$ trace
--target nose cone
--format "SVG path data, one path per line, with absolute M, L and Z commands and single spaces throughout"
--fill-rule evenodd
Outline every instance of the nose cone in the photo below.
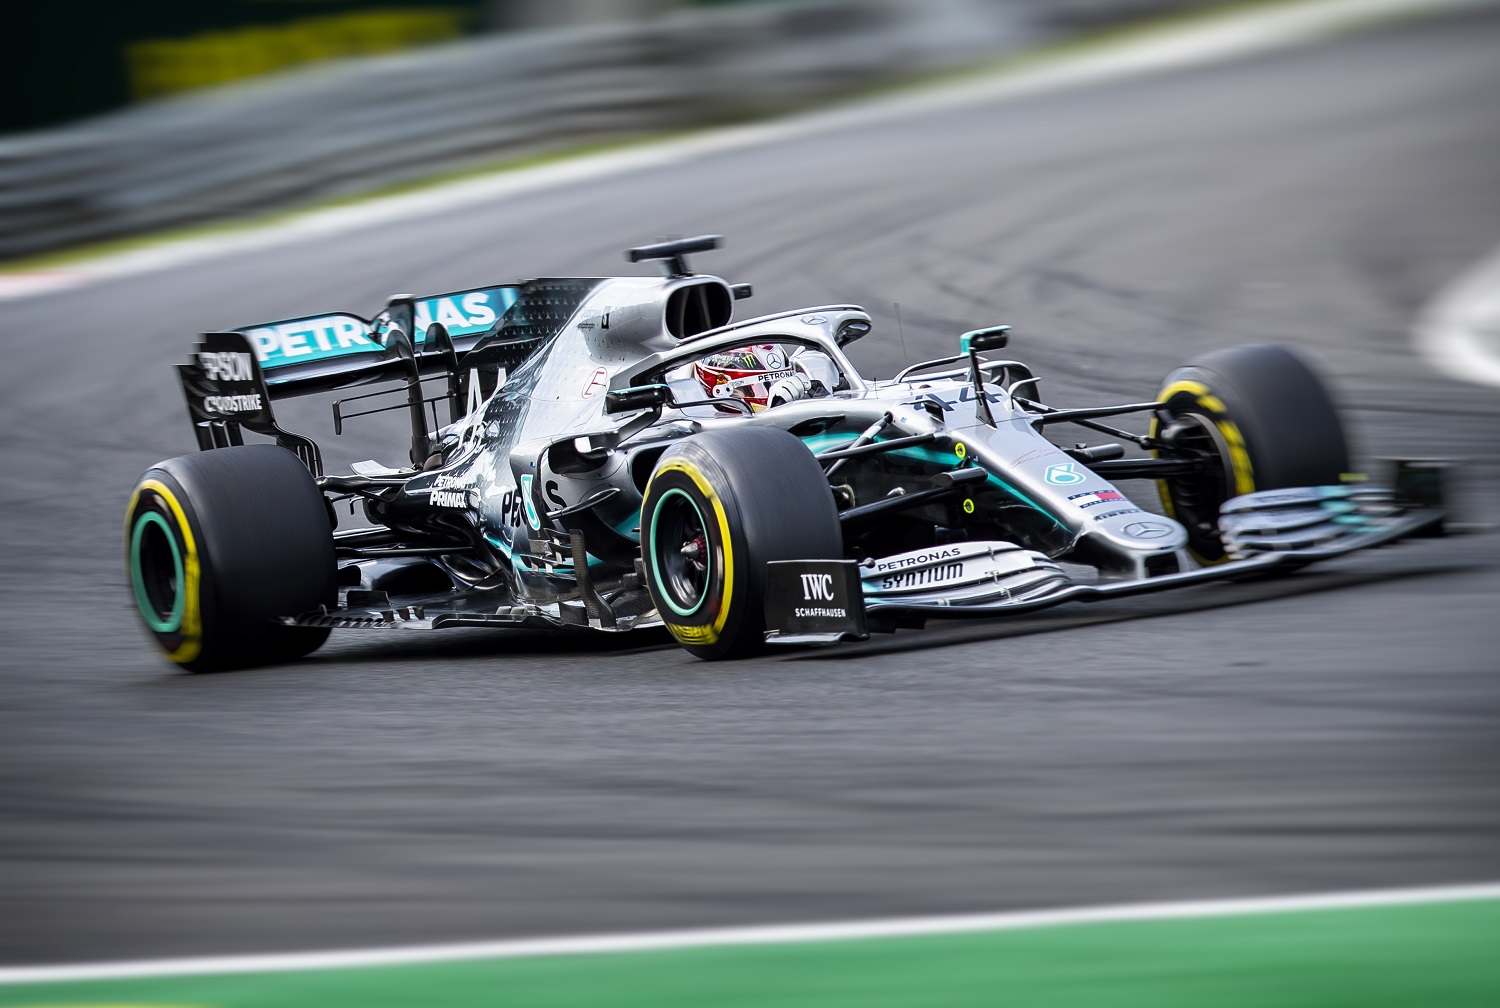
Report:
M 1091 529 L 1085 534 L 1102 573 L 1109 577 L 1138 578 L 1174 572 L 1180 569 L 1180 554 L 1187 546 L 1187 530 L 1175 520 L 1128 506 L 1113 513 L 1094 516 Z

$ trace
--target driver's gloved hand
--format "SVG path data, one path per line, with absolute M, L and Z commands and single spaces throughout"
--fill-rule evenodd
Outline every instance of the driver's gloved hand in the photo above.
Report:
M 783 403 L 828 394 L 821 383 L 799 372 L 777 382 L 769 391 L 767 399 L 767 408 L 772 408 Z

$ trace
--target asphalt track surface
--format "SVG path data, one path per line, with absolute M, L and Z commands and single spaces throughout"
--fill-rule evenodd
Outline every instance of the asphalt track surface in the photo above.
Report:
M 1382 28 L 1216 67 L 862 127 L 577 185 L 386 228 L 8 304 L 0 328 L 7 498 L 0 605 L 0 961 L 8 963 L 274 950 L 1480 881 L 1500 876 L 1500 534 L 1419 542 L 1272 581 L 1055 611 L 1015 621 L 941 626 L 835 650 L 789 652 L 739 664 L 700 664 L 655 636 L 599 639 L 476 631 L 343 637 L 296 666 L 208 677 L 177 676 L 147 648 L 130 605 L 117 545 L 126 493 L 140 470 L 193 446 L 170 370 L 198 331 L 333 308 L 373 311 L 389 293 L 449 290 L 516 276 L 615 272 L 623 247 L 666 234 L 726 233 L 729 244 L 699 266 L 756 285 L 758 311 L 843 300 L 869 305 L 878 325 L 853 356 L 873 376 L 948 350 L 964 328 L 1007 320 L 1056 403 L 1139 399 L 1177 362 L 1207 347 L 1276 338 L 1317 354 L 1336 381 L 1361 458 L 1400 453 L 1468 456 L 1467 518 L 1500 519 L 1500 394 L 1439 378 L 1412 353 L 1407 330 L 1421 304 L 1500 236 L 1500 17 L 1470 15 Z M 398 423 L 366 426 L 330 452 L 334 460 L 400 457 Z

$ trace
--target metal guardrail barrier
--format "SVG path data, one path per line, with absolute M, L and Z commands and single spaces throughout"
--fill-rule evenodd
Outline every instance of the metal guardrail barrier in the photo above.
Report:
M 334 64 L 137 107 L 70 126 L 0 140 L 0 257 L 12 257 L 415 180 L 442 171 L 609 139 L 736 119 L 787 108 L 883 81 L 1016 49 L 1062 31 L 1051 11 L 1091 21 L 1113 7 L 1152 11 L 1211 0 L 1071 0 L 1060 7 L 1033 0 L 813 0 L 801 3 L 701 9 L 644 22 L 498 35 L 389 56 Z

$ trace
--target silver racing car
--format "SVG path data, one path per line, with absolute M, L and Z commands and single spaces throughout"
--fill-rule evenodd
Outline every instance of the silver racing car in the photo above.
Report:
M 824 305 L 733 321 L 733 307 L 751 288 L 693 272 L 685 257 L 718 246 L 705 236 L 629 250 L 630 262 L 659 261 L 664 276 L 542 279 L 390 302 L 372 320 L 339 312 L 207 334 L 179 375 L 201 451 L 157 464 L 140 479 L 127 507 L 126 563 L 143 623 L 170 659 L 195 672 L 287 661 L 315 650 L 334 628 L 536 627 L 611 633 L 660 626 L 700 659 L 736 658 L 773 644 L 848 641 L 942 617 L 998 617 L 1074 600 L 1095 600 L 1283 570 L 1442 527 L 1438 466 L 1405 464 L 1388 490 L 1353 480 L 1341 422 L 1321 381 L 1296 353 L 1270 344 L 1210 352 L 1171 372 L 1150 399 L 1067 410 L 1047 405 L 1032 370 L 1006 355 L 1007 326 L 963 333 L 953 354 L 909 366 L 887 381 L 860 376 L 844 349 L 873 330 L 870 316 L 857 305 Z M 412 427 L 408 456 L 325 473 L 318 444 L 278 425 L 273 401 L 313 393 L 334 394 L 333 427 L 382 408 L 405 411 Z M 340 530 L 337 516 L 358 506 L 366 522 Z M 1115 426 L 1130 413 L 1147 421 L 1141 434 Z M 1050 437 L 1068 424 L 1097 443 Z

